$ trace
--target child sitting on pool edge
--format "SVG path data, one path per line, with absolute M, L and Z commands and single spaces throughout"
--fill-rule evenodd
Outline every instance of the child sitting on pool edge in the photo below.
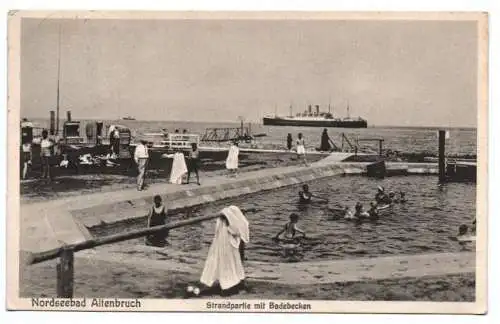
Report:
M 279 240 L 280 235 L 284 233 L 284 239 L 288 241 L 294 241 L 300 237 L 297 237 L 297 233 L 302 234 L 301 238 L 302 237 L 305 237 L 305 232 L 297 228 L 298 218 L 299 218 L 298 214 L 292 213 L 289 218 L 289 222 L 286 223 L 284 227 L 273 239 L 277 241 L 278 240 Z
M 162 198 L 157 194 L 154 198 L 154 203 L 152 207 L 149 212 L 148 219 L 148 227 L 160 226 L 166 224 L 166 217 L 167 211 L 165 207 L 162 203 Z M 168 230 L 152 234 L 147 236 L 145 240 L 145 244 L 149 246 L 159 247 L 163 247 L 167 245 L 166 239 L 168 236 Z

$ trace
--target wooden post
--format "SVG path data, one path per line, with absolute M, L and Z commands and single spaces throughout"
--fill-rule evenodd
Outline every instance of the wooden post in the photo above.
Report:
M 445 138 L 446 132 L 443 130 L 439 130 L 439 136 L 438 134 L 439 142 L 439 155 L 438 159 L 439 167 L 439 182 L 444 182 L 446 177 L 445 162 Z
M 382 156 L 383 146 L 383 140 L 379 140 L 379 156 Z
M 64 247 L 61 253 L 59 261 L 57 265 L 57 298 L 73 298 L 73 291 L 74 269 L 74 251 L 70 248 Z
M 54 135 L 55 133 L 55 113 L 54 111 L 50 111 L 50 129 L 49 133 L 50 135 Z
M 71 111 L 67 111 L 67 121 L 70 122 L 72 121 L 71 115 Z

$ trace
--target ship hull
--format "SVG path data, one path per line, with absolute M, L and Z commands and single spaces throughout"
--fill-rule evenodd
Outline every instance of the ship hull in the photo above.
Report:
M 315 127 L 319 127 L 328 128 L 332 127 L 339 128 L 367 128 L 367 122 L 363 120 L 357 121 L 327 120 L 329 119 L 321 120 L 298 120 L 274 118 L 263 117 L 263 125 L 276 126 L 292 126 Z

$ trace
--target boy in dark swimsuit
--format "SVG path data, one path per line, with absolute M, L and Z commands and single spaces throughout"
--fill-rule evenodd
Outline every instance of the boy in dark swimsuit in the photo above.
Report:
M 188 169 L 187 182 L 189 185 L 190 176 L 192 172 L 194 172 L 196 176 L 197 180 L 197 184 L 200 185 L 199 176 L 199 167 L 200 163 L 199 152 L 197 145 L 197 143 L 193 143 L 191 144 L 192 148 L 189 155 L 188 165 Z
M 304 184 L 302 188 L 303 190 L 299 192 L 299 202 L 302 204 L 308 204 L 311 202 L 312 194 L 309 190 L 309 188 L 307 184 Z
M 148 227 L 160 226 L 166 224 L 166 219 L 167 211 L 165 207 L 162 203 L 162 199 L 158 194 L 154 198 L 154 204 L 150 210 L 148 218 Z M 162 247 L 166 246 L 167 244 L 166 238 L 168 237 L 168 230 L 163 231 L 159 232 L 146 236 L 145 244 L 149 246 Z

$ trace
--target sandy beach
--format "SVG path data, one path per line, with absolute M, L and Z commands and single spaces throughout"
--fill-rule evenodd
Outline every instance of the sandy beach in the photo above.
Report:
M 354 301 L 392 300 L 396 301 L 475 301 L 475 274 L 461 274 L 459 275 L 433 276 L 417 278 L 398 278 L 383 280 L 366 280 L 355 282 L 342 282 L 329 284 L 297 285 L 291 284 L 287 285 L 268 282 L 247 281 L 247 290 L 229 298 L 242 299 L 292 299 Z M 144 298 L 184 298 L 187 284 L 196 282 L 200 276 L 183 272 L 169 272 L 169 276 L 159 276 L 155 269 L 110 261 L 78 258 L 75 264 L 75 297 Z M 26 268 L 21 271 L 22 284 L 20 288 L 20 296 L 25 297 L 56 297 L 56 275 L 55 262 L 51 261 Z M 206 297 L 213 298 L 228 298 L 214 295 Z
M 116 191 L 136 187 L 135 169 L 129 172 L 124 171 L 110 172 L 89 171 L 79 174 L 67 174 L 55 177 L 51 184 L 38 178 L 38 173 L 34 172 L 31 179 L 25 181 L 21 181 L 21 204 L 33 203 L 60 198 L 75 196 L 90 193 Z M 303 163 L 293 155 L 281 156 L 272 153 L 263 159 L 262 154 L 254 153 L 256 154 L 245 154 L 245 158 L 240 160 L 239 172 L 241 173 L 263 169 L 291 166 Z M 209 160 L 203 162 L 200 169 L 200 182 L 207 178 L 223 175 L 227 173 L 224 160 Z M 146 184 L 165 183 L 168 181 L 168 171 L 160 169 L 154 169 L 147 172 Z M 320 155 L 309 155 L 308 162 L 315 162 L 324 157 Z M 193 173 L 190 180 L 192 185 L 196 185 L 196 178 Z

